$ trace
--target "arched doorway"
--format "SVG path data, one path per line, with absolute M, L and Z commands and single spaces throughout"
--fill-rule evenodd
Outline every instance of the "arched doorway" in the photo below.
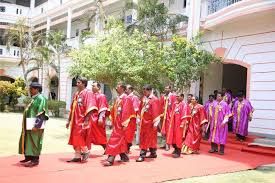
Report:
M 234 96 L 239 90 L 243 90 L 246 94 L 246 95 L 249 99 L 250 76 L 250 65 L 247 64 L 243 62 L 232 60 L 224 60 L 224 62 L 219 64 L 211 64 L 208 66 L 208 70 L 203 74 L 202 79 L 200 90 L 201 95 L 202 93 L 203 103 L 205 103 L 208 99 L 209 94 L 213 94 L 214 90 L 218 90 L 220 91 L 224 88 L 233 90 L 232 91 Z
M 237 92 L 241 90 L 245 92 L 243 93 L 246 93 L 247 83 L 247 68 L 244 67 L 240 65 L 232 64 L 223 64 L 223 68 L 222 83 L 222 88 L 230 89 L 232 92 L 233 96 L 236 95 Z
M 4 75 L 0 76 L 0 81 L 8 81 L 12 83 L 16 80 L 8 76 L 2 76 Z

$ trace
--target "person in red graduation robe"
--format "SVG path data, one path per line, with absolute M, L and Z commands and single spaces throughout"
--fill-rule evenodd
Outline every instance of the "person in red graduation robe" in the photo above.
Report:
M 140 149 L 141 149 L 139 158 L 135 161 L 139 162 L 143 162 L 145 158 L 156 158 L 157 156 L 156 152 L 157 148 L 157 128 L 160 121 L 161 112 L 160 111 L 160 104 L 159 99 L 155 96 L 153 94 L 151 85 L 145 85 L 143 88 L 143 92 L 144 96 L 141 103 L 140 121 L 141 125 L 140 136 Z M 150 155 L 146 157 L 146 152 L 147 154 L 148 148 L 150 152 Z
M 116 155 L 120 155 L 121 161 L 125 162 L 129 161 L 129 159 L 126 153 L 127 153 L 128 148 L 127 144 L 126 135 L 125 133 L 129 123 L 131 119 L 136 117 L 136 116 L 131 99 L 129 98 L 125 92 L 126 90 L 126 85 L 119 83 L 121 84 L 118 84 L 116 89 L 118 94 L 118 98 L 117 98 L 111 111 L 111 116 L 112 120 L 113 130 L 109 140 L 107 144 L 106 150 L 105 152 L 108 156 L 107 160 L 105 161 L 104 166 L 112 166 L 114 162 L 115 158 Z
M 206 113 L 203 106 L 197 103 L 198 101 L 198 97 L 194 97 L 194 95 L 191 100 L 190 109 L 191 107 L 191 118 L 189 122 L 188 123 L 188 127 L 186 137 L 183 144 L 182 151 L 183 154 L 187 154 L 198 153 L 200 146 L 200 142 L 202 137 L 203 125 L 207 122 L 207 118 Z
M 130 148 L 132 145 L 132 141 L 133 141 L 135 136 L 135 132 L 137 128 L 137 120 L 136 118 L 132 118 L 130 121 L 128 126 L 126 130 L 126 140 L 128 144 L 128 152 L 130 152 Z M 139 108 L 140 106 L 140 102 L 139 98 L 135 95 L 133 91 L 134 89 L 131 85 L 127 85 L 127 88 L 126 93 L 131 100 L 133 104 L 133 105 L 136 115 L 138 115 Z
M 77 78 L 77 85 L 78 91 L 75 93 L 71 107 L 68 123 L 66 125 L 67 129 L 71 125 L 71 131 L 68 144 L 73 146 L 75 153 L 75 157 L 67 162 L 78 162 L 85 161 L 89 158 L 90 140 L 90 129 L 93 117 L 97 115 L 97 110 L 98 110 L 94 96 L 90 90 L 86 89 L 87 85 L 87 79 L 83 78 Z
M 92 90 L 95 97 L 98 109 L 98 115 L 94 121 L 94 123 L 91 123 L 91 131 L 90 129 L 91 135 L 91 143 L 97 145 L 101 145 L 104 149 L 105 151 L 107 142 L 106 129 L 106 116 L 107 118 L 110 114 L 110 112 L 108 102 L 106 97 L 104 94 L 100 93 L 101 86 L 100 83 L 96 82 L 95 81 L 92 85 Z
M 174 146 L 173 157 L 176 158 L 180 157 L 183 140 L 185 136 L 186 130 L 186 124 L 190 119 L 191 116 L 190 109 L 187 103 L 184 102 L 184 94 L 177 94 L 177 101 L 173 104 L 172 109 L 169 128 L 167 135 L 167 142 L 168 144 Z

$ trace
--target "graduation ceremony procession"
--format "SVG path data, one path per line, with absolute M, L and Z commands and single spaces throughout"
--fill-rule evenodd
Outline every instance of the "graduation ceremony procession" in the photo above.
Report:
M 0 183 L 73 183 L 77 182 L 114 183 L 275 183 L 275 0 L 0 0 L 0 173 Z

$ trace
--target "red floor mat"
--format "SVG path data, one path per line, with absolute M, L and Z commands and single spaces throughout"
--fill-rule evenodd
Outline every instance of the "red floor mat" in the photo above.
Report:
M 224 173 L 238 171 L 257 168 L 257 166 L 271 163 L 275 163 L 275 158 L 272 156 L 267 156 L 255 153 L 243 152 L 238 150 L 227 148 L 224 156 L 216 154 L 210 154 L 206 152 L 210 149 L 209 144 L 201 144 L 201 153 L 198 155 L 183 156 L 178 159 L 173 159 L 170 154 L 172 152 L 167 152 L 162 150 L 158 150 L 158 158 L 153 160 L 146 160 L 146 162 L 138 163 L 134 162 L 139 153 L 136 149 L 130 155 L 130 162 L 126 163 L 118 163 L 117 161 L 113 167 L 103 167 L 102 162 L 106 157 L 101 155 L 103 152 L 93 152 L 93 154 L 87 163 L 83 164 L 72 164 L 66 163 L 66 160 L 70 159 L 73 154 L 60 154 L 42 155 L 39 167 L 30 168 L 22 167 L 17 163 L 21 157 L 15 156 L 0 158 L 0 183 L 30 183 L 34 182 L 47 183 L 64 182 L 68 183 L 83 182 L 85 181 L 98 183 L 99 182 L 140 182 L 144 183 L 155 182 L 159 182 L 169 180 L 214 174 Z

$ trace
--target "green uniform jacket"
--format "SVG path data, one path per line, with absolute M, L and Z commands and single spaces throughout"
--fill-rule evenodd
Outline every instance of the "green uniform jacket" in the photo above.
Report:
M 19 154 L 23 154 L 27 156 L 39 156 L 41 152 L 42 148 L 43 137 L 44 129 L 39 129 L 36 131 L 30 130 L 26 130 L 26 122 L 27 118 L 35 118 L 43 116 L 45 120 L 48 120 L 48 107 L 46 98 L 43 95 L 39 94 L 36 96 L 34 96 L 31 102 L 26 108 L 23 115 L 22 130 L 20 139 L 19 144 Z

